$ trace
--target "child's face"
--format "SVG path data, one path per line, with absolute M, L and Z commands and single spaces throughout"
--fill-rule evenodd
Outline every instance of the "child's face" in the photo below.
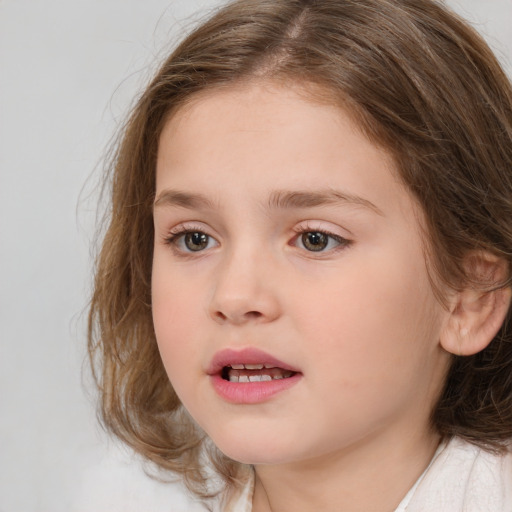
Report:
M 186 408 L 222 451 L 236 460 L 249 463 L 277 463 L 296 462 L 353 450 L 376 449 L 429 438 L 429 415 L 447 370 L 449 356 L 439 347 L 439 338 L 449 314 L 434 297 L 427 275 L 421 233 L 422 214 L 409 193 L 397 179 L 390 156 L 364 138 L 346 114 L 338 108 L 310 102 L 292 90 L 270 85 L 252 85 L 201 96 L 167 123 L 160 140 L 155 211 L 155 240 L 152 289 L 154 322 L 159 349 L 171 382 Z M 284 369 L 229 369 L 244 364 L 284 367 Z

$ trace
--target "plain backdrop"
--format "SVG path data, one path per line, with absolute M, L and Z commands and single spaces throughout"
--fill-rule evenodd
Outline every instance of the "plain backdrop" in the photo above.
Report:
M 141 482 L 146 478 L 134 461 L 121 464 L 107 462 L 117 456 L 96 422 L 93 389 L 85 360 L 85 318 L 91 279 L 91 246 L 94 236 L 97 189 L 105 148 L 135 97 L 167 51 L 206 14 L 222 2 L 213 0 L 0 0 L 0 512 L 68 512 L 96 470 L 105 483 L 103 493 L 120 481 Z M 510 74 L 512 69 L 512 0 L 453 0 L 449 2 L 483 33 Z

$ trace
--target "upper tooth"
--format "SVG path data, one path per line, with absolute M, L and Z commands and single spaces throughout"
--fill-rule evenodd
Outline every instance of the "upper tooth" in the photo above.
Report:
M 275 368 L 275 366 L 271 364 L 265 364 L 264 367 L 268 369 L 271 368 Z
M 239 370 L 247 369 L 248 370 L 260 370 L 267 366 L 262 365 L 264 364 L 231 364 L 230 366 L 232 369 Z

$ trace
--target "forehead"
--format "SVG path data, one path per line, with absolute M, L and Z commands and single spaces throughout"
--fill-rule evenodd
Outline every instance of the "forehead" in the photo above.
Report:
M 157 166 L 157 193 L 164 188 L 175 188 L 183 190 L 200 186 L 203 192 L 218 195 L 251 191 L 255 194 L 270 195 L 274 190 L 307 189 L 342 189 L 348 194 L 361 196 L 376 204 L 410 207 L 411 196 L 398 179 L 394 161 L 389 153 L 366 138 L 350 114 L 340 107 L 320 100 L 318 95 L 311 96 L 308 90 L 283 86 L 273 83 L 258 82 L 205 92 L 194 97 L 168 120 L 160 136 Z

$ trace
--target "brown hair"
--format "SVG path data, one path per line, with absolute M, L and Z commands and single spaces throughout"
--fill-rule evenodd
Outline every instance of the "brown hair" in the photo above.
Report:
M 89 323 L 89 349 L 100 391 L 102 420 L 118 437 L 161 467 L 179 472 L 199 494 L 208 494 L 199 459 L 205 436 L 189 420 L 173 390 L 159 356 L 152 323 L 150 283 L 153 241 L 152 203 L 155 189 L 155 166 L 159 135 L 168 117 L 199 92 L 254 78 L 296 82 L 318 86 L 351 112 L 366 135 L 394 155 L 401 178 L 421 204 L 427 219 L 431 266 L 437 276 L 455 288 L 468 281 L 462 260 L 469 251 L 487 250 L 505 260 L 510 270 L 512 245 L 512 87 L 493 54 L 477 33 L 435 0 L 240 0 L 230 3 L 186 38 L 164 63 L 139 100 L 125 126 L 111 165 L 112 211 L 98 262 Z M 512 437 L 512 337 L 510 313 L 498 334 L 485 350 L 471 357 L 454 357 L 446 385 L 431 418 L 436 429 L 443 436 L 457 435 L 488 448 L 499 449 Z M 219 456 L 220 471 L 228 482 L 236 476 L 236 465 Z M 510 286 L 509 274 L 506 281 L 495 286 Z

